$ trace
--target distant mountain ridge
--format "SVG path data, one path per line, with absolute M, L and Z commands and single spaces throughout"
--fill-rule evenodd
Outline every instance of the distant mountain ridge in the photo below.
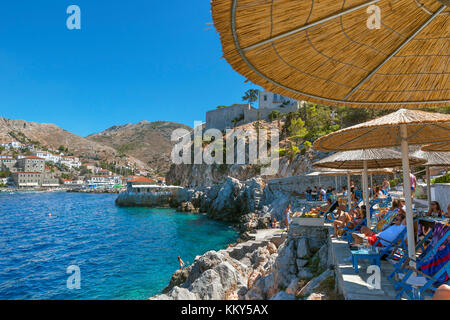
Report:
M 76 156 L 92 160 L 101 160 L 111 162 L 115 162 L 119 164 L 131 163 L 140 169 L 146 169 L 147 165 L 143 162 L 133 157 L 123 157 L 118 151 L 111 147 L 85 138 L 74 134 L 53 124 L 49 124 L 33 122 L 22 120 L 14 120 L 0 117 L 0 142 L 3 143 L 20 140 L 27 140 L 19 142 L 31 142 L 39 147 L 56 150 L 61 146 L 67 147 L 70 153 Z
M 85 138 L 89 140 L 113 148 L 122 154 L 138 159 L 159 174 L 166 174 L 169 170 L 171 164 L 170 157 L 171 151 L 174 144 L 170 139 L 173 131 L 180 128 L 188 130 L 192 130 L 192 128 L 186 125 L 169 121 L 160 121 L 150 122 L 145 120 L 135 124 L 130 123 L 121 125 L 115 125 L 99 133 L 91 134 Z

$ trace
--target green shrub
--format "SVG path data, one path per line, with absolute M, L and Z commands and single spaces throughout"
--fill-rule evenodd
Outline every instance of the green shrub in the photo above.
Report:
M 283 157 L 286 156 L 287 152 L 286 153 L 286 149 L 283 148 L 278 150 L 279 154 L 279 157 Z
M 450 183 L 450 173 L 447 174 L 439 178 L 434 179 L 430 182 L 434 184 L 435 183 Z

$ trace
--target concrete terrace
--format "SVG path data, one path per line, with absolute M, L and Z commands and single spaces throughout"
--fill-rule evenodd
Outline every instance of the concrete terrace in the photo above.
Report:
M 393 286 L 387 279 L 394 269 L 393 265 L 387 261 L 381 261 L 381 290 L 371 288 L 367 282 L 369 277 L 373 274 L 367 274 L 367 269 L 370 265 L 368 260 L 358 260 L 359 273 L 355 273 L 352 262 L 352 254 L 347 241 L 341 239 L 331 238 L 333 234 L 333 228 L 331 224 L 327 223 L 323 224 L 323 219 L 294 218 L 290 228 L 295 233 L 299 233 L 308 237 L 308 233 L 315 234 L 321 229 L 328 237 L 329 264 L 334 266 L 337 291 L 343 295 L 346 300 L 395 300 L 396 292 Z
M 347 242 L 343 240 L 329 237 L 332 258 L 335 264 L 336 280 L 339 292 L 344 295 L 346 300 L 395 300 L 396 293 L 394 287 L 387 279 L 389 275 L 394 269 L 393 265 L 387 261 L 381 261 L 381 290 L 372 289 L 367 283 L 370 274 L 367 274 L 367 269 L 369 265 L 368 260 L 358 261 L 359 273 L 355 273 L 352 263 L 352 254 Z M 330 236 L 334 233 L 331 225 L 327 224 L 324 227 L 328 227 Z

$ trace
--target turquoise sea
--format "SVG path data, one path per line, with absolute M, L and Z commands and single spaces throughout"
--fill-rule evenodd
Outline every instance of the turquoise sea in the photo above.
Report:
M 146 299 L 160 292 L 168 283 L 173 273 L 178 267 L 177 256 L 181 256 L 186 263 L 192 263 L 195 257 L 208 251 L 222 249 L 237 239 L 238 235 L 230 225 L 211 220 L 203 216 L 177 213 L 173 209 L 119 208 L 113 203 L 117 195 L 103 194 L 38 193 L 20 193 L 12 194 L 0 193 L 0 299 Z M 81 289 L 67 289 L 67 268 L 72 265 L 80 267 L 81 281 Z

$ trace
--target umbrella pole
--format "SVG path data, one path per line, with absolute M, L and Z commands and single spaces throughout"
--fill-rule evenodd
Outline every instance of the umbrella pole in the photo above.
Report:
M 428 208 L 431 208 L 431 200 L 432 202 L 431 195 L 431 184 L 430 167 L 428 166 L 426 166 L 427 185 L 427 192 L 428 204 Z
M 407 129 L 406 125 L 401 125 L 400 129 L 401 139 L 402 164 L 403 166 L 403 186 L 405 198 L 406 206 L 407 231 L 408 249 L 408 254 L 411 259 L 410 264 L 413 267 L 415 267 L 415 262 L 416 255 L 415 248 L 414 225 L 412 209 L 411 185 L 410 178 L 409 155 L 407 136 Z
M 363 184 L 364 192 L 364 203 L 366 206 L 366 210 L 367 224 L 369 228 L 371 227 L 371 223 L 370 204 L 368 190 L 368 164 L 366 160 L 364 160 Z
M 347 199 L 349 211 L 350 211 L 352 207 L 351 194 L 351 182 L 350 173 L 347 173 Z

